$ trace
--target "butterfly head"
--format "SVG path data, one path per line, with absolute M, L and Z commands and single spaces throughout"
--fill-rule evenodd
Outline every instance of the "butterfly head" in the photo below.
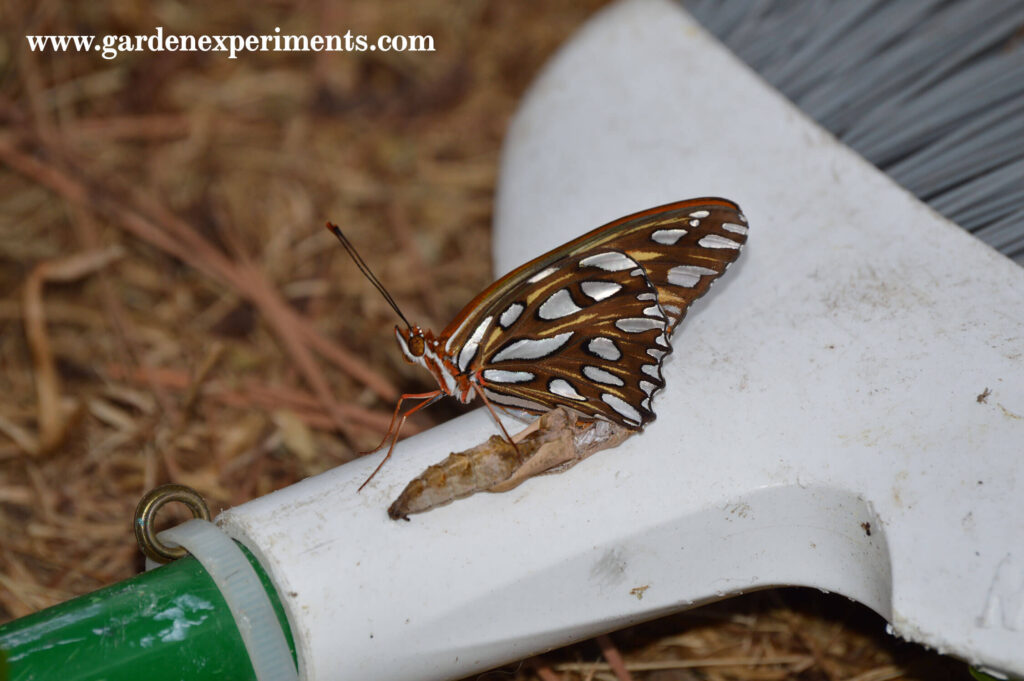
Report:
M 444 394 L 453 395 L 465 403 L 471 399 L 472 389 L 468 379 L 459 372 L 455 364 L 430 331 L 410 324 L 399 308 L 395 301 L 365 263 L 354 247 L 335 224 L 327 223 L 327 227 L 339 240 L 360 270 L 381 294 L 405 324 L 405 329 L 396 325 L 396 338 L 407 362 L 424 367 L 434 376 Z
M 440 343 L 429 330 L 422 329 L 417 326 L 402 327 L 396 326 L 395 331 L 398 343 L 407 362 L 419 365 L 428 370 L 437 381 L 444 394 L 455 396 L 463 402 L 468 402 L 474 394 L 466 376 L 460 374 L 453 361 L 446 353 Z
M 396 325 L 395 330 L 396 338 L 406 361 L 412 364 L 419 364 L 425 367 L 424 357 L 427 347 L 427 341 L 428 335 L 432 341 L 433 339 L 430 331 L 426 331 L 417 326 L 412 326 L 403 328 Z

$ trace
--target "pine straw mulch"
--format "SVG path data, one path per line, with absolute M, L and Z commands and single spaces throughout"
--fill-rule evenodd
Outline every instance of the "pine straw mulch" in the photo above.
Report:
M 404 364 L 391 340 L 392 314 L 321 227 L 327 218 L 342 224 L 411 317 L 438 329 L 490 279 L 488 233 L 500 142 L 517 101 L 546 58 L 603 0 L 518 3 L 423 0 L 382 3 L 279 0 L 235 7 L 229 3 L 21 2 L 8 3 L 0 46 L 0 362 L 0 505 L 0 621 L 7 621 L 130 576 L 141 567 L 128 519 L 142 492 L 168 480 L 195 486 L 216 509 L 238 504 L 349 460 L 380 438 L 398 392 L 430 389 L 429 377 Z M 963 666 L 887 636 L 878 617 L 844 599 L 801 590 L 780 590 L 734 599 L 565 648 L 480 677 L 530 679 L 908 679 L 964 678 Z M 314 33 L 325 32 L 432 34 L 439 48 L 432 54 L 343 54 L 249 53 L 229 61 L 224 54 L 132 53 L 107 61 L 94 54 L 29 53 L 25 34 L 150 34 L 158 24 L 169 33 Z M 449 401 L 413 423 L 410 432 L 456 413 Z

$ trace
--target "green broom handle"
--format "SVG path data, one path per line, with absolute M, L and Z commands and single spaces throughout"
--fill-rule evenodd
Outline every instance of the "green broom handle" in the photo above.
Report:
M 211 577 L 195 558 L 188 556 L 164 566 L 0 626 L 0 681 L 135 681 L 143 675 L 149 681 L 207 680 L 248 681 L 257 678 L 229 607 Z M 254 557 L 243 548 L 268 594 L 295 661 L 295 644 L 281 603 L 267 575 Z

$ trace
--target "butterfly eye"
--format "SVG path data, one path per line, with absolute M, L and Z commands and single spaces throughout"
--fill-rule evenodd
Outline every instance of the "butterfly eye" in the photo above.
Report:
M 410 353 L 415 357 L 419 357 L 423 355 L 425 349 L 423 337 L 414 336 L 409 339 L 408 345 Z

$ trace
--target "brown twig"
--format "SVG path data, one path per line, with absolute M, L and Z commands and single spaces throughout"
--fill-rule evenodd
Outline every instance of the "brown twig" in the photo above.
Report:
M 284 387 L 272 387 L 249 381 L 242 390 L 231 390 L 212 382 L 206 384 L 204 395 L 230 406 L 257 406 L 269 409 L 285 408 L 296 411 L 300 418 L 316 428 L 330 429 L 332 423 L 315 397 L 301 391 Z M 129 368 L 121 365 L 111 364 L 105 367 L 105 372 L 113 378 L 146 384 L 151 381 L 158 385 L 174 390 L 187 390 L 191 382 L 188 374 L 175 369 L 148 367 Z M 373 410 L 350 403 L 338 405 L 345 417 L 355 424 L 367 427 L 375 431 L 385 431 L 391 422 L 391 413 Z M 405 428 L 411 435 L 423 429 L 410 421 Z
M 119 297 L 115 293 L 111 278 L 105 270 L 100 270 L 98 276 L 103 306 L 106 312 L 113 337 L 119 346 L 120 355 L 131 359 L 136 365 L 140 365 L 138 345 L 133 338 L 128 321 Z M 75 218 L 74 225 L 79 239 L 87 249 L 100 249 L 102 244 L 94 217 L 90 212 L 78 204 L 71 204 Z M 169 414 L 173 412 L 173 406 L 166 392 L 158 385 L 151 382 L 148 386 L 160 405 L 164 413 Z
M 595 638 L 605 658 L 619 681 L 632 681 L 632 677 L 624 661 L 620 652 L 608 635 L 601 635 Z
M 37 455 L 49 452 L 61 442 L 69 422 L 64 418 L 60 395 L 60 382 L 52 349 L 46 327 L 43 288 L 48 281 L 74 281 L 105 267 L 123 254 L 117 247 L 98 251 L 89 251 L 62 259 L 38 264 L 26 280 L 23 294 L 26 335 L 33 359 L 36 384 L 39 437 L 36 451 L 29 453 Z
M 183 419 L 191 414 L 199 400 L 202 388 L 208 381 L 213 370 L 223 355 L 226 347 L 220 343 L 214 343 L 207 353 L 190 381 L 182 407 Z
M 290 307 L 257 270 L 234 264 L 184 222 L 156 206 L 160 224 L 110 198 L 89 191 L 85 183 L 59 169 L 17 149 L 10 144 L 0 142 L 0 159 L 16 170 L 46 186 L 68 200 L 113 217 L 128 231 L 191 265 L 204 274 L 231 287 L 258 307 L 291 354 L 303 375 L 341 430 L 347 427 L 322 373 L 309 352 L 307 342 L 324 354 L 324 348 L 330 347 L 329 357 L 344 370 L 386 399 L 393 399 L 398 391 L 388 381 L 335 344 L 322 337 Z
M 15 51 L 17 65 L 28 103 L 33 127 L 39 138 L 52 144 L 57 140 L 57 133 L 47 109 L 43 94 L 43 80 L 35 55 L 31 50 L 20 49 Z M 24 17 L 20 17 L 24 21 Z
M 185 116 L 173 114 L 155 114 L 151 115 L 98 117 L 78 119 L 71 124 L 66 131 L 67 136 L 80 136 L 93 139 L 100 139 L 106 142 L 134 139 L 157 140 L 178 138 L 188 136 L 190 129 L 190 120 Z
M 408 270 L 418 285 L 419 290 L 425 302 L 429 313 L 435 321 L 443 323 L 447 321 L 442 319 L 442 308 L 439 296 L 431 280 L 429 267 L 416 245 L 411 232 L 405 210 L 399 201 L 395 201 L 391 205 L 389 212 L 389 223 L 395 236 L 397 244 L 405 254 L 410 265 Z
M 529 665 L 542 681 L 563 681 L 563 677 L 556 673 L 546 661 L 541 656 L 536 656 L 527 661 Z

